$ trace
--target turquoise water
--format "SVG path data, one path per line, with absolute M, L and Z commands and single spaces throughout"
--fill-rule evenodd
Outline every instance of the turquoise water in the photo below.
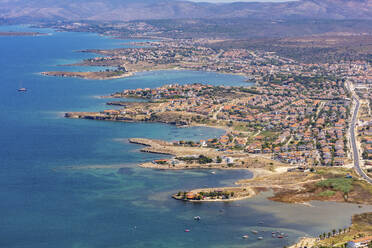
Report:
M 0 110 L 2 114 L 0 121 L 0 210 L 1 216 L 0 247 L 15 248 L 104 248 L 147 247 L 282 247 L 307 234 L 314 234 L 349 225 L 351 213 L 369 210 L 352 205 L 314 202 L 312 207 L 274 203 L 261 196 L 241 202 L 192 204 L 172 200 L 168 195 L 179 190 L 209 186 L 232 185 L 236 179 L 250 177 L 251 173 L 247 171 L 219 171 L 214 175 L 207 170 L 187 171 L 162 171 L 138 168 L 136 164 L 165 156 L 138 152 L 141 147 L 127 142 L 129 137 L 146 137 L 170 140 L 187 139 L 198 140 L 221 135 L 223 130 L 203 128 L 177 128 L 170 125 L 138 123 L 118 123 L 63 119 L 62 114 L 67 111 L 101 110 L 106 108 L 105 101 L 96 97 L 127 88 L 156 87 L 164 84 L 201 82 L 215 84 L 238 85 L 246 84 L 243 77 L 202 72 L 178 71 L 164 71 L 140 73 L 130 78 L 101 81 L 47 77 L 39 76 L 39 71 L 58 70 L 61 63 L 71 63 L 90 56 L 75 51 L 90 48 L 116 48 L 129 41 L 121 41 L 84 33 L 61 33 L 50 30 L 39 30 L 52 35 L 36 37 L 0 37 L 0 57 L 1 73 Z M 289 234 L 289 238 L 282 240 L 272 239 L 270 233 L 275 230 L 281 230 Z M 263 231 L 264 241 L 259 241 L 249 232 L 253 229 Z M 15 30 L 34 30 L 27 27 L 0 27 L 0 31 Z M 20 94 L 15 90 L 21 86 L 28 88 L 28 93 Z M 199 223 L 192 220 L 197 214 L 203 218 Z M 240 237 L 247 233 L 251 236 L 247 241 Z M 183 232 L 186 228 L 191 229 L 189 233 Z

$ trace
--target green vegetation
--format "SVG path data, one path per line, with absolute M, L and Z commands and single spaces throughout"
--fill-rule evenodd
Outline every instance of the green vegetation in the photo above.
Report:
M 334 190 L 343 192 L 345 194 L 349 193 L 353 188 L 352 183 L 353 183 L 353 179 L 345 178 L 330 178 L 317 183 L 317 186 L 325 188 L 330 188 Z
M 199 192 L 199 195 L 203 197 L 215 198 L 219 199 L 217 198 L 229 199 L 230 197 L 234 197 L 234 192 L 220 191 L 213 191 L 209 192 Z
M 212 163 L 213 161 L 212 159 L 203 155 L 198 156 L 200 157 L 177 157 L 176 159 L 183 161 L 185 161 L 187 163 L 191 163 L 196 162 L 200 164 L 205 164 Z
M 330 197 L 334 195 L 335 195 L 336 192 L 331 190 L 327 190 L 325 191 L 324 191 L 320 193 L 319 192 L 319 196 L 324 197 Z

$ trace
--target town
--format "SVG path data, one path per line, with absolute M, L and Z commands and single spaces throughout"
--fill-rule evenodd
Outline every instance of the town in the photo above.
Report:
M 122 106 L 120 110 L 114 109 L 92 114 L 85 113 L 80 117 L 121 121 L 156 121 L 179 125 L 204 125 L 224 128 L 228 130 L 226 134 L 218 139 L 204 140 L 198 142 L 178 141 L 174 145 L 210 147 L 224 151 L 259 155 L 285 163 L 312 166 L 341 166 L 353 163 L 349 133 L 354 93 L 365 99 L 362 108 L 365 113 L 362 131 L 364 136 L 357 141 L 363 144 L 361 154 L 366 161 L 363 165 L 370 168 L 371 164 L 369 160 L 372 153 L 370 137 L 370 90 L 372 83 L 372 70 L 370 64 L 362 61 L 319 64 L 307 64 L 281 57 L 274 53 L 242 49 L 214 49 L 207 47 L 211 40 L 203 39 L 188 40 L 184 39 L 170 40 L 152 41 L 136 44 L 141 47 L 100 50 L 88 50 L 84 51 L 97 53 L 101 56 L 89 59 L 75 65 L 104 66 L 115 66 L 130 73 L 147 70 L 175 69 L 202 70 L 245 75 L 249 81 L 255 82 L 255 86 L 239 87 L 213 86 L 207 84 L 180 85 L 176 84 L 164 86 L 156 89 L 137 89 L 114 93 L 107 98 L 142 98 L 148 102 L 139 103 L 114 101 L 107 103 L 112 106 Z M 68 113 L 67 118 L 77 114 Z
M 238 181 L 236 187 L 194 189 L 172 194 L 173 199 L 192 202 L 213 201 L 233 201 L 253 197 L 262 191 L 271 190 L 275 192 L 271 200 L 292 203 L 302 203 L 314 200 L 371 204 L 372 180 L 372 108 L 372 69 L 369 63 L 362 61 L 308 64 L 281 57 L 274 53 L 241 49 L 214 50 L 206 46 L 209 40 L 175 40 L 147 42 L 140 48 L 128 48 L 109 50 L 86 50 L 101 55 L 74 65 L 103 66 L 115 66 L 128 73 L 151 70 L 180 69 L 207 71 L 244 75 L 247 79 L 247 85 L 238 86 L 214 85 L 207 83 L 180 84 L 176 83 L 154 88 L 127 89 L 103 97 L 111 108 L 97 112 L 69 112 L 64 115 L 68 118 L 130 122 L 160 122 L 184 127 L 191 126 L 203 126 L 224 129 L 226 133 L 219 137 L 202 140 L 177 140 L 170 142 L 140 138 L 130 139 L 131 143 L 146 145 L 141 151 L 171 155 L 171 158 L 159 159 L 139 164 L 143 167 L 158 169 L 248 169 L 259 174 L 252 179 Z M 324 236 L 298 247 L 314 247 L 345 239 L 340 243 L 354 247 L 366 247 L 371 239 L 362 237 L 371 233 L 367 226 L 360 230 L 355 229 L 351 238 L 347 232 Z
M 169 122 L 180 125 L 203 125 L 220 127 L 228 129 L 227 134 L 217 139 L 202 140 L 198 142 L 176 141 L 173 145 L 182 146 L 195 146 L 212 148 L 233 153 L 244 153 L 259 154 L 288 164 L 331 165 L 339 166 L 348 161 L 347 154 L 348 149 L 346 138 L 350 100 L 341 100 L 347 97 L 341 81 L 328 83 L 333 86 L 319 94 L 318 90 L 311 91 L 311 87 L 316 85 L 321 88 L 329 82 L 322 83 L 309 82 L 307 86 L 302 86 L 293 79 L 291 77 L 281 85 L 274 85 L 269 84 L 258 87 L 235 87 L 215 86 L 199 84 L 183 85 L 168 85 L 154 89 L 144 89 L 128 90 L 112 94 L 111 98 L 141 98 L 149 100 L 143 103 L 109 102 L 110 105 L 125 106 L 118 110 L 113 109 L 91 114 L 87 113 L 80 117 L 108 120 L 125 121 L 150 121 Z M 75 114 L 67 114 L 67 117 L 71 117 Z

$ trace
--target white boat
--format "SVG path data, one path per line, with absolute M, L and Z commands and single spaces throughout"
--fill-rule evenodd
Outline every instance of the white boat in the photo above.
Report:
M 26 92 L 27 90 L 27 89 L 23 87 L 21 83 L 20 84 L 18 90 L 18 92 Z

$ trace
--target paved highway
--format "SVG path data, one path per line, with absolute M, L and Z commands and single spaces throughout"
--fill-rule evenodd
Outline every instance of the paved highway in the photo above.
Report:
M 356 138 L 355 133 L 357 118 L 358 113 L 360 105 L 359 99 L 358 99 L 355 97 L 353 97 L 353 98 L 356 103 L 356 105 L 353 113 L 350 131 L 350 134 L 353 152 L 354 166 L 355 169 L 360 176 L 370 183 L 372 183 L 372 179 L 369 177 L 367 175 L 360 167 L 360 162 L 359 155 Z

